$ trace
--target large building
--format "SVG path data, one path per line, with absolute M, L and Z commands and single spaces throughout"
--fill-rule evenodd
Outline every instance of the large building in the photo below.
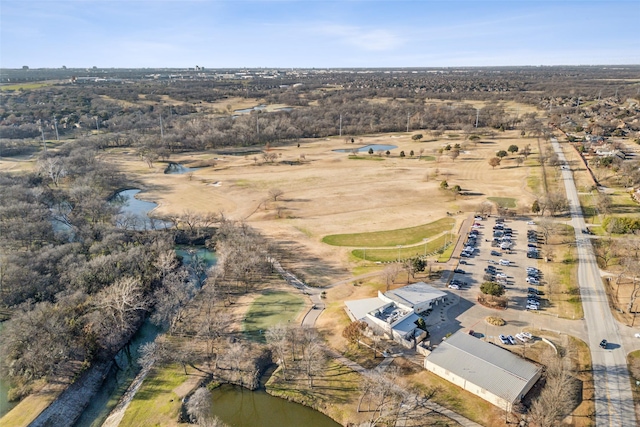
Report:
M 462 331 L 459 331 L 443 342 L 425 358 L 424 368 L 474 394 L 505 410 L 510 411 L 513 404 L 520 401 L 533 386 L 541 376 L 541 368 L 498 346 L 485 342 Z
M 447 294 L 423 282 L 419 282 L 384 293 L 378 292 L 378 297 L 359 300 L 345 301 L 345 309 L 352 321 L 365 321 L 375 332 L 383 334 L 409 348 L 414 348 L 416 344 L 426 337 L 426 332 L 418 328 L 419 314 L 424 312 L 441 303 L 445 300 Z

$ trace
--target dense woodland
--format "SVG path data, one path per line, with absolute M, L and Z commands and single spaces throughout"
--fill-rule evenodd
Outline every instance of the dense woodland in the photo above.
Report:
M 202 285 L 201 274 L 180 263 L 173 249 L 177 239 L 197 239 L 217 248 L 219 263 L 213 277 L 219 302 L 229 302 L 233 294 L 249 291 L 256 278 L 269 269 L 270 245 L 247 226 L 212 217 L 173 218 L 175 228 L 164 230 L 137 230 L 123 225 L 114 193 L 127 186 L 127 178 L 100 161 L 97 153 L 108 147 L 133 147 L 148 161 L 168 158 L 177 151 L 259 146 L 340 134 L 348 138 L 363 134 L 423 129 L 436 134 L 455 129 L 470 135 L 479 127 L 497 132 L 512 128 L 539 135 L 547 131 L 534 114 L 522 114 L 499 103 L 508 99 L 548 109 L 552 122 L 570 133 L 586 121 L 593 135 L 640 137 L 640 108 L 637 103 L 620 103 L 637 94 L 640 67 L 610 69 L 605 67 L 405 70 L 396 74 L 388 70 L 280 73 L 276 78 L 225 80 L 201 73 L 183 72 L 180 78 L 147 78 L 151 70 L 2 70 L 2 81 L 13 84 L 0 97 L 0 158 L 32 154 L 38 159 L 36 171 L 20 174 L 0 174 L 0 303 L 9 315 L 0 340 L 0 371 L 17 386 L 16 395 L 27 393 L 32 380 L 91 365 L 96 360 L 109 358 L 125 345 L 147 315 L 170 331 L 176 330 L 184 307 Z M 291 110 L 236 115 L 224 101 L 236 97 L 256 99 L 261 103 L 291 105 Z M 42 150 L 42 142 L 59 140 L 68 141 L 53 150 Z M 13 86 L 48 79 L 44 86 L 21 90 Z M 488 101 L 479 111 L 460 99 Z M 69 83 L 71 76 L 95 77 Z M 275 331 L 267 338 L 278 343 Z

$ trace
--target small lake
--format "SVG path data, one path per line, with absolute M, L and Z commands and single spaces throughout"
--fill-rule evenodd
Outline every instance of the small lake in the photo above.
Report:
M 163 173 L 168 174 L 186 174 L 197 170 L 200 168 L 192 168 L 176 163 L 169 163 L 169 164 Z
M 134 196 L 142 191 L 139 189 L 130 189 L 119 192 L 114 196 L 113 201 L 117 203 L 123 203 L 120 209 L 121 213 L 118 215 L 116 220 L 119 227 L 124 228 L 138 230 L 161 229 L 170 228 L 173 224 L 170 222 L 148 217 L 148 213 L 157 207 L 157 203 L 140 200 Z
M 231 427 L 297 427 L 301 426 L 310 427 L 338 427 L 341 425 L 325 415 L 308 407 L 269 395 L 263 390 L 251 391 L 242 387 L 225 384 L 212 391 L 213 406 L 212 413 Z
M 362 147 L 356 148 L 357 147 L 342 149 L 336 149 L 331 151 L 343 153 L 351 153 L 355 149 L 357 149 L 357 152 L 367 152 L 371 149 L 376 153 L 380 151 L 384 151 L 384 152 L 392 150 L 398 147 L 395 145 L 373 144 L 367 145 Z

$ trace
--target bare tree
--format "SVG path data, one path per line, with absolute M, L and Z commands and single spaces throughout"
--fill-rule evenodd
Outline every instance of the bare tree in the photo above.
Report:
M 187 414 L 189 415 L 191 422 L 195 422 L 199 425 L 203 425 L 204 421 L 211 417 L 212 405 L 212 401 L 211 392 L 205 387 L 200 387 L 190 396 L 185 405 Z
M 553 221 L 548 218 L 543 218 L 537 223 L 538 227 L 542 234 L 544 238 L 544 243 L 547 244 L 548 242 L 549 236 L 553 234 L 554 233 L 556 229 L 556 225 Z
M 282 196 L 284 193 L 284 191 L 278 188 L 273 188 L 269 190 L 269 194 L 270 198 L 274 201 L 277 201 L 278 197 Z
M 278 324 L 273 326 L 266 331 L 265 336 L 268 344 L 276 358 L 276 361 L 281 369 L 284 381 L 287 381 L 287 358 L 289 347 L 289 336 L 287 328 L 284 324 Z
M 570 356 L 561 357 L 557 355 L 550 349 L 543 354 L 543 362 L 546 366 L 546 383 L 538 398 L 533 404 L 530 411 L 530 415 L 533 422 L 541 427 L 553 426 L 570 414 L 575 403 L 577 390 L 571 366 Z
M 104 313 L 112 317 L 116 325 L 121 329 L 125 330 L 134 327 L 131 323 L 134 317 L 139 311 L 148 309 L 149 301 L 144 295 L 141 282 L 137 279 L 130 277 L 125 277 L 118 280 L 110 286 L 98 293 L 94 300 L 94 305 Z
M 187 303 L 192 299 L 196 291 L 195 280 L 189 277 L 187 270 L 183 268 L 175 272 L 172 272 L 165 276 L 161 287 L 157 289 L 154 293 L 156 303 L 155 310 L 151 318 L 152 322 L 158 325 L 162 325 L 168 328 L 170 334 L 175 333 L 177 326 L 183 319 L 186 312 Z
M 491 157 L 488 162 L 492 169 L 495 169 L 495 167 L 500 165 L 501 161 L 502 160 L 498 157 Z
M 399 274 L 401 270 L 401 266 L 396 263 L 386 265 L 382 272 L 381 276 L 386 285 L 386 291 L 390 290 L 391 285 L 393 284 Z

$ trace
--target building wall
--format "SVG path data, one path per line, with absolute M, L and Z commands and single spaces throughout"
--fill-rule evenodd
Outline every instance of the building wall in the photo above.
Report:
M 513 402 L 510 402 L 494 394 L 439 366 L 434 364 L 425 358 L 425 369 L 470 392 L 498 407 L 504 410 L 510 410 Z M 529 389 L 536 382 L 534 380 Z

